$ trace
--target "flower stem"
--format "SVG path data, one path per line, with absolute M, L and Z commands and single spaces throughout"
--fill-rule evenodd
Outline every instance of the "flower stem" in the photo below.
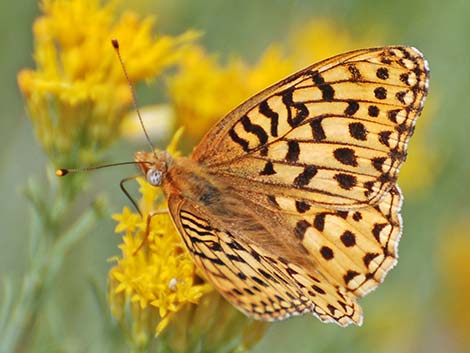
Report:
M 10 313 L 9 318 L 1 318 L 0 322 L 6 320 L 0 338 L 1 345 L 0 353 L 10 353 L 24 351 L 29 351 L 28 346 L 32 337 L 31 330 L 41 309 L 42 303 L 48 292 L 53 286 L 54 281 L 64 261 L 65 256 L 74 245 L 86 236 L 97 221 L 103 215 L 104 203 L 103 198 L 97 198 L 92 207 L 88 209 L 79 217 L 77 221 L 60 235 L 60 231 L 64 228 L 63 222 L 65 214 L 75 199 L 69 195 L 77 194 L 67 188 L 80 187 L 79 183 L 69 184 L 65 183 L 61 184 L 53 202 L 49 203 L 44 196 L 44 190 L 32 180 L 24 192 L 32 205 L 33 217 L 31 232 L 31 262 L 29 270 L 24 276 L 20 292 L 15 303 L 8 308 L 2 308 L 2 312 Z

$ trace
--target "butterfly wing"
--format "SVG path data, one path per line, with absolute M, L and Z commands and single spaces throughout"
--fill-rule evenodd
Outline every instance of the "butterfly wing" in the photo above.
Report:
M 395 183 L 398 171 L 406 156 L 407 145 L 427 93 L 428 81 L 427 63 L 419 51 L 410 47 L 385 47 L 360 50 L 342 54 L 309 67 L 276 84 L 250 99 L 231 112 L 212 129 L 194 151 L 192 157 L 228 184 L 237 185 L 241 190 L 263 192 L 268 186 L 272 195 L 283 195 L 286 204 L 280 207 L 289 210 L 294 202 L 299 200 L 309 206 L 313 204 L 336 208 L 360 207 L 377 202 Z
M 258 94 L 231 112 L 208 133 L 191 155 L 200 171 L 188 174 L 186 184 L 198 183 L 188 188 L 177 187 L 181 192 L 168 192 L 170 213 L 196 263 L 219 292 L 248 316 L 266 320 L 275 320 L 311 311 L 323 321 L 333 321 L 343 326 L 353 323 L 360 324 L 362 319 L 361 310 L 356 300 L 377 286 L 396 262 L 397 246 L 401 232 L 401 195 L 396 182 L 397 173 L 406 155 L 407 144 L 427 93 L 428 73 L 426 61 L 416 49 L 407 47 L 386 47 L 355 51 L 337 56 L 306 68 Z M 190 190 L 205 190 L 202 196 Z
M 237 236 L 224 227 L 220 227 L 220 223 L 214 224 L 214 217 L 200 206 L 173 194 L 169 201 L 169 207 L 172 218 L 195 262 L 215 288 L 236 307 L 250 317 L 270 321 L 283 319 L 292 316 L 310 312 L 325 322 L 335 322 L 342 326 L 346 326 L 352 323 L 361 324 L 362 320 L 361 308 L 356 302 L 353 296 L 340 286 L 333 285 L 323 279 L 322 273 L 309 274 L 302 267 L 285 260 L 278 254 L 274 254 L 264 247 L 260 247 L 254 242 L 248 242 L 243 239 L 257 238 L 256 234 L 248 234 L 244 237 Z
M 270 321 L 310 312 L 325 322 L 335 322 L 342 326 L 362 323 L 362 311 L 356 300 L 377 287 L 397 261 L 397 247 L 401 231 L 401 220 L 399 214 L 401 203 L 401 194 L 397 186 L 386 192 L 378 206 L 349 211 L 335 211 L 324 208 L 316 208 L 314 213 L 301 215 L 285 214 L 279 219 L 269 211 L 257 208 L 256 204 L 249 200 L 243 200 L 249 210 L 246 217 L 250 218 L 251 227 L 240 232 L 241 225 L 236 223 L 244 220 L 234 220 L 229 228 L 223 220 L 217 218 L 210 209 L 173 194 L 169 200 L 169 207 L 172 218 L 195 262 L 215 288 L 228 300 L 240 310 L 251 317 Z M 276 240 L 288 245 L 287 250 L 273 252 Z M 298 262 L 289 257 L 291 253 L 300 253 L 304 261 Z M 293 241 L 300 245 L 304 251 L 294 250 Z M 225 213 L 232 214 L 229 206 Z M 262 239 L 268 239 L 270 246 L 265 243 Z M 258 232 L 262 226 L 265 232 Z
M 318 272 L 322 274 L 325 280 L 354 297 L 362 297 L 378 286 L 384 279 L 386 275 L 396 264 L 398 255 L 398 244 L 401 233 L 401 218 L 399 214 L 402 202 L 401 193 L 396 185 L 386 192 L 376 206 L 346 211 L 340 211 L 317 207 L 307 214 L 283 214 L 283 218 L 288 222 L 293 234 L 307 251 Z

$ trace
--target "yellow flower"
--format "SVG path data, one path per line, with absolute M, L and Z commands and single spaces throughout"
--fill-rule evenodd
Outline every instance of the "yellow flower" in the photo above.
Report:
M 113 216 L 113 219 L 119 222 L 115 229 L 115 233 L 128 232 L 132 233 L 136 231 L 138 225 L 141 220 L 141 216 L 130 211 L 129 207 L 124 207 L 122 214 L 117 214 Z
M 50 158 L 57 164 L 72 166 L 94 164 L 99 158 L 99 154 L 118 137 L 119 125 L 131 102 L 131 93 L 110 40 L 115 37 L 119 40 L 123 58 L 131 80 L 135 83 L 154 78 L 165 69 L 178 61 L 183 45 L 191 41 L 196 35 L 192 32 L 187 32 L 179 37 L 161 36 L 155 37 L 152 33 L 155 21 L 149 17 L 142 19 L 132 12 L 125 12 L 117 19 L 112 5 L 100 5 L 100 0 L 43 0 L 41 4 L 43 15 L 35 21 L 34 30 L 36 69 L 24 69 L 18 75 L 18 84 L 26 99 L 28 111 L 38 137 Z
M 180 310 L 186 303 L 197 303 L 202 295 L 212 290 L 211 286 L 201 280 L 197 273 L 194 263 L 181 240 L 179 235 L 174 227 L 168 214 L 157 215 L 151 218 L 149 235 L 141 249 L 136 251 L 145 239 L 146 223 L 137 213 L 130 212 L 126 206 L 121 214 L 116 214 L 113 218 L 119 222 L 116 228 L 116 232 L 124 232 L 123 241 L 119 247 L 122 254 L 115 265 L 111 270 L 109 275 L 112 289 L 110 293 L 112 297 L 123 292 L 128 300 L 139 305 L 140 311 L 149 308 L 159 317 L 157 333 L 161 332 L 167 325 L 172 315 Z M 150 199 L 154 200 L 162 197 L 160 189 L 154 187 L 148 184 L 143 178 L 138 178 L 143 203 L 147 203 Z M 150 209 L 147 204 L 142 210 L 146 218 Z M 164 201 L 154 206 L 157 209 L 165 206 Z

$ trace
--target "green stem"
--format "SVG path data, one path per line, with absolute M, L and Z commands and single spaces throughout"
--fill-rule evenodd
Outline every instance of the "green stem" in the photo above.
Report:
M 86 236 L 97 221 L 101 218 L 104 201 L 101 199 L 97 199 L 92 207 L 83 214 L 76 223 L 72 225 L 70 229 L 54 243 L 50 256 L 48 272 L 45 282 L 46 284 L 54 279 L 64 260 L 65 256 L 68 252 L 75 244 Z
M 96 201 L 92 208 L 88 209 L 63 235 L 53 234 L 62 228 L 61 219 L 56 217 L 65 213 L 69 208 L 73 200 L 69 197 L 70 191 L 65 183 L 60 189 L 53 204 L 49 207 L 39 207 L 47 204 L 40 195 L 42 194 L 32 182 L 25 193 L 33 206 L 34 220 L 31 236 L 33 243 L 32 250 L 31 265 L 23 280 L 21 290 L 5 326 L 0 338 L 0 353 L 8 353 L 24 351 L 28 351 L 27 347 L 36 318 L 41 308 L 41 303 L 46 295 L 47 291 L 52 285 L 68 251 L 79 241 L 85 237 L 93 226 L 102 215 L 103 203 L 101 199 Z M 77 187 L 76 183 L 73 187 Z

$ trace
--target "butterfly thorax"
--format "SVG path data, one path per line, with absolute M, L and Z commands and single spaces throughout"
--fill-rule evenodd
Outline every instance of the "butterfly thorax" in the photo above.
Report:
M 175 195 L 191 200 L 195 201 L 205 206 L 213 205 L 220 202 L 221 195 L 226 193 L 226 186 L 219 183 L 206 171 L 204 167 L 190 158 L 186 157 L 179 157 L 173 161 L 172 165 L 168 169 L 162 184 L 163 191 L 167 197 Z
M 140 151 L 135 153 L 135 159 L 141 171 L 151 185 L 162 187 L 164 194 L 168 198 L 172 195 L 179 195 L 185 198 L 208 205 L 215 202 L 219 198 L 222 186 L 216 186 L 215 180 L 206 172 L 202 166 L 190 158 L 184 157 L 180 157 L 175 159 L 166 151 L 156 151 L 155 153 L 143 151 Z

